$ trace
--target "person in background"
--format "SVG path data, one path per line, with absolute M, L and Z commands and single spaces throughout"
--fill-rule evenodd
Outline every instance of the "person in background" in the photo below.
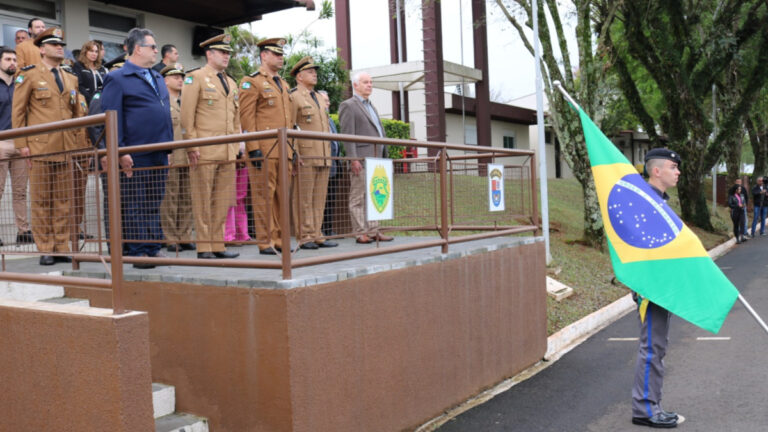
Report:
M 66 156 L 63 152 L 77 147 L 77 131 L 67 130 L 43 135 L 37 135 L 15 139 L 15 146 L 23 157 L 54 154 L 43 158 L 37 157 L 30 161 L 31 226 L 38 251 L 44 253 L 40 258 L 40 265 L 52 265 L 58 262 L 71 262 L 71 258 L 67 256 L 70 252 L 72 194 L 70 188 L 72 172 Z M 13 102 L 12 127 L 17 128 L 86 116 L 86 102 L 77 91 L 77 80 L 75 76 L 63 71 L 60 66 L 64 58 L 64 42 L 62 29 L 52 27 L 36 36 L 34 42 L 42 56 L 40 63 L 26 66 L 17 73 Z
M 753 187 L 751 192 L 753 197 L 753 207 L 754 211 L 753 216 L 751 236 L 754 238 L 758 220 L 760 223 L 760 235 L 765 236 L 765 219 L 768 212 L 768 199 L 766 199 L 766 188 L 763 177 L 758 177 L 756 181 L 757 184 Z
M 162 45 L 161 52 L 161 61 L 152 67 L 157 71 L 160 72 L 165 68 L 169 66 L 173 66 L 178 63 L 179 55 L 178 51 L 175 46 L 170 44 Z
M 746 241 L 743 225 L 744 209 L 746 205 L 743 190 L 741 185 L 737 184 L 729 189 L 728 205 L 731 210 L 731 217 L 733 224 L 733 231 L 738 244 Z
M 41 59 L 41 51 L 39 47 L 34 44 L 34 39 L 47 29 L 42 19 L 38 18 L 31 18 L 28 24 L 28 32 L 30 38 L 20 43 L 16 46 L 17 60 L 17 67 L 19 71 L 26 66 L 40 63 Z
M 261 64 L 259 70 L 243 78 L 240 85 L 240 113 L 243 132 L 254 132 L 282 128 L 292 128 L 295 122 L 291 105 L 288 84 L 278 73 L 284 64 L 283 50 L 286 40 L 281 38 L 269 38 L 258 43 Z M 271 138 L 246 142 L 246 152 L 249 159 L 249 173 L 255 229 L 260 254 L 273 255 L 282 250 L 282 229 L 290 231 L 290 227 L 281 227 L 280 222 L 280 201 L 278 191 L 278 166 L 285 162 L 288 173 L 293 173 L 293 151 L 290 144 L 284 158 L 280 159 L 276 139 Z M 289 250 L 291 245 L 285 245 Z
M 156 60 L 157 48 L 153 34 L 149 29 L 135 28 L 129 32 L 126 42 L 128 56 L 123 67 L 107 74 L 101 96 L 103 111 L 116 110 L 118 120 L 118 147 L 173 141 L 173 128 L 169 106 L 170 102 L 168 90 L 160 74 L 151 69 Z M 164 193 L 168 160 L 167 151 L 130 152 L 120 157 L 121 177 L 120 181 L 122 204 L 124 211 L 123 238 L 137 241 L 124 243 L 124 255 L 142 257 L 162 257 L 161 246 L 162 234 L 159 209 Z M 155 268 L 154 263 L 134 263 L 133 268 L 146 269 Z M 102 166 L 107 165 L 105 156 L 102 160 Z M 145 168 L 134 172 L 133 168 Z
M 236 183 L 235 187 L 236 199 L 235 206 L 231 206 L 228 211 L 225 235 L 225 242 L 235 242 L 250 241 L 251 239 L 248 233 L 248 217 L 245 202 L 247 197 L 249 180 L 247 167 L 243 161 L 236 164 Z M 238 155 L 238 159 L 244 159 L 245 144 L 241 143 Z
M 30 36 L 27 30 L 22 29 L 18 29 L 15 34 L 15 46 L 17 46 L 21 43 L 25 41 L 30 39 Z
M 295 139 L 295 149 L 302 158 L 298 168 L 300 181 L 294 182 L 294 208 L 293 212 L 296 235 L 302 249 L 315 249 L 339 246 L 337 243 L 325 239 L 321 230 L 328 186 L 328 180 L 331 163 L 331 150 L 329 141 L 314 139 Z M 329 119 L 314 89 L 317 82 L 317 70 L 319 66 L 314 63 L 312 57 L 307 56 L 299 60 L 290 71 L 298 85 L 290 91 L 293 114 L 300 130 L 329 133 Z
M 340 161 L 336 159 L 332 159 L 332 163 L 330 169 L 327 195 L 323 218 L 322 231 L 325 236 L 335 236 L 336 234 L 333 230 L 333 220 L 338 202 L 338 188 L 339 186 L 338 175 L 340 171 Z M 321 104 L 324 108 L 325 112 L 328 117 L 329 127 L 330 132 L 335 134 L 338 133 L 335 123 L 329 114 L 330 102 L 328 94 L 325 90 L 320 90 L 317 92 L 321 99 Z M 336 158 L 340 156 L 340 146 L 339 142 L 335 140 L 330 140 L 331 158 Z
M 365 193 L 366 183 L 366 176 L 365 167 L 360 159 L 382 157 L 385 149 L 382 145 L 366 143 L 356 143 L 346 142 L 347 156 L 352 158 L 349 168 L 350 174 L 349 208 L 353 231 L 357 238 L 356 242 L 361 244 L 370 243 L 374 241 L 392 241 L 393 237 L 380 234 L 378 230 L 379 225 L 378 221 L 368 221 L 366 211 Z M 341 103 L 339 111 L 341 134 L 359 135 L 385 138 L 384 128 L 378 113 L 369 100 L 373 88 L 372 80 L 369 74 L 365 72 L 358 72 L 352 78 L 353 96 Z
M 90 103 L 95 93 L 102 92 L 104 77 L 108 72 L 106 68 L 101 64 L 100 55 L 100 49 L 97 42 L 91 40 L 84 43 L 79 54 L 78 59 L 73 68 L 73 73 L 78 77 L 79 91 L 85 98 L 87 103 Z
M 749 195 L 748 190 L 742 183 L 742 179 L 738 177 L 735 181 L 735 184 L 741 186 L 742 190 L 741 195 L 744 201 L 743 212 L 744 213 L 742 218 L 743 224 L 742 229 L 742 233 L 745 237 L 749 234 L 748 227 L 748 214 L 747 212 L 749 200 Z
M 232 51 L 229 34 L 220 34 L 201 43 L 200 47 L 205 49 L 207 63 L 202 67 L 187 72 L 182 93 L 181 116 L 182 135 L 184 139 L 192 139 L 235 134 L 240 132 L 240 121 L 237 83 L 225 73 Z M 190 184 L 194 192 L 192 199 L 198 254 L 198 259 L 225 259 L 238 257 L 239 253 L 227 251 L 224 239 L 228 209 L 234 203 L 235 163 L 238 151 L 238 143 L 229 143 L 187 148 L 190 166 Z
M 167 251 L 172 252 L 197 249 L 191 241 L 194 221 L 193 216 L 189 175 L 189 161 L 186 148 L 173 149 L 169 159 L 169 169 L 165 192 L 160 210 L 161 224 L 165 238 L 168 242 Z M 160 72 L 164 79 L 169 92 L 171 117 L 173 125 L 174 140 L 182 140 L 181 123 L 181 92 L 183 84 L 184 74 L 183 67 L 178 64 L 163 68 Z
M 33 243 L 33 238 L 27 217 L 27 186 L 29 173 L 26 159 L 16 159 L 21 153 L 15 148 L 13 141 L 0 141 L 0 200 L 3 194 L 7 177 L 9 172 L 11 177 L 12 205 L 17 229 L 16 244 Z M 11 129 L 12 119 L 12 106 L 14 90 L 13 78 L 17 70 L 16 65 L 16 55 L 14 51 L 7 48 L 0 48 L 0 130 L 6 130 Z M 0 246 L 4 245 L 0 239 Z

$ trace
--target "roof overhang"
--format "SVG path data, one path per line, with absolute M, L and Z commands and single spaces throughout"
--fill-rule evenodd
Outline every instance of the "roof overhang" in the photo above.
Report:
M 207 25 L 221 27 L 245 23 L 260 19 L 265 14 L 295 7 L 305 7 L 309 10 L 315 10 L 314 0 L 221 0 L 212 2 L 208 0 L 166 0 L 162 1 L 152 0 L 110 0 L 103 3 L 134 9 Z
M 425 65 L 424 61 L 412 61 L 404 63 L 393 64 L 351 71 L 351 75 L 357 72 L 366 72 L 371 76 L 374 88 L 392 91 L 399 91 L 401 82 L 405 91 L 424 89 Z M 450 62 L 444 60 L 443 64 L 444 74 L 444 86 L 450 86 L 477 82 L 482 80 L 482 74 L 481 70 Z
M 490 102 L 490 109 L 491 119 L 496 120 L 527 125 L 532 125 L 537 124 L 536 111 L 528 108 L 494 102 Z M 450 94 L 450 104 L 447 100 L 445 112 L 455 114 L 462 114 L 462 98 L 460 95 Z M 476 116 L 476 99 L 471 97 L 465 97 L 463 103 L 464 114 L 472 116 Z

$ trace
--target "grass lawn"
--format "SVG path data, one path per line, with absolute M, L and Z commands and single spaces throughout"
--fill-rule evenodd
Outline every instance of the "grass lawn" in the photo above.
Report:
M 574 289 L 573 295 L 559 303 L 548 297 L 548 333 L 551 334 L 622 297 L 630 291 L 621 284 L 612 284 L 613 272 L 608 254 L 596 249 L 584 246 L 579 242 L 583 234 L 583 201 L 581 187 L 575 179 L 553 179 L 548 182 L 549 197 L 550 247 L 552 261 L 548 269 L 549 275 Z M 530 188 L 519 178 L 505 180 L 505 212 L 488 212 L 487 179 L 474 173 L 457 173 L 447 185 L 453 197 L 451 205 L 454 218 L 452 225 L 481 225 L 488 226 L 530 224 L 521 215 L 530 215 Z M 382 222 L 382 226 L 393 228 L 400 226 L 423 227 L 438 227 L 440 222 L 439 196 L 440 186 L 435 173 L 417 172 L 396 176 L 397 187 L 394 194 L 396 219 Z M 718 208 L 718 214 L 712 219 L 716 232 L 707 232 L 693 227 L 706 249 L 710 249 L 728 239 L 731 228 L 727 208 Z M 397 236 L 431 236 L 440 235 L 434 230 L 427 229 L 416 231 L 394 231 Z M 680 210 L 677 189 L 668 191 L 671 197 L 669 204 L 680 215 Z M 462 231 L 450 235 L 464 235 L 479 231 Z
M 629 292 L 625 286 L 611 284 L 613 273 L 609 257 L 606 253 L 578 244 L 583 232 L 583 200 L 580 184 L 574 179 L 553 179 L 548 182 L 549 195 L 550 243 L 552 262 L 549 268 L 549 275 L 574 289 L 574 294 L 559 303 L 548 297 L 548 333 L 551 334 L 587 315 L 611 303 Z M 730 219 L 726 208 L 718 208 L 718 214 L 712 219 L 716 232 L 708 232 L 692 227 L 707 250 L 727 240 L 731 229 Z M 668 192 L 671 197 L 669 204 L 679 215 L 680 209 L 676 188 Z

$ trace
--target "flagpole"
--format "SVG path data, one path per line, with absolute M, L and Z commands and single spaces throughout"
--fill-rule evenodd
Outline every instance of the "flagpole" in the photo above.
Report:
M 541 206 L 542 233 L 545 241 L 545 254 L 546 264 L 549 265 L 551 261 L 549 224 L 548 185 L 547 162 L 545 140 L 545 129 L 543 111 L 543 82 L 541 70 L 541 60 L 538 23 L 538 5 L 537 0 L 532 0 L 532 9 L 534 45 L 535 71 L 536 76 L 535 80 L 537 113 L 538 156 L 540 184 Z M 538 205 L 534 201 L 533 205 Z
M 580 106 L 570 95 L 563 87 L 560 81 L 559 80 L 555 80 L 554 82 L 553 80 L 553 85 L 561 92 L 568 102 L 570 102 L 573 106 L 579 110 L 581 110 Z
M 742 293 L 739 293 L 738 298 L 742 303 L 750 314 L 751 314 L 764 330 L 768 333 L 768 327 L 766 324 L 754 310 L 741 294 Z

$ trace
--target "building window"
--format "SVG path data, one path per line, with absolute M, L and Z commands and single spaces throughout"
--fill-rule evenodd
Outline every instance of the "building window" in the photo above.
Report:
M 56 2 L 49 0 L 0 0 L 0 9 L 11 12 L 38 17 L 47 20 L 45 25 L 50 26 L 51 23 L 47 21 L 57 20 L 56 9 Z
M 127 33 L 138 25 L 136 17 L 123 15 L 119 15 L 98 10 L 89 9 L 89 25 L 93 28 L 108 29 L 112 31 L 123 33 Z
M 511 135 L 504 135 L 503 138 L 503 148 L 510 149 L 514 149 L 516 148 L 515 137 L 514 133 L 511 133 Z
M 477 136 L 477 130 L 475 125 L 471 125 L 467 124 L 469 125 L 465 125 L 464 131 L 465 139 L 465 145 L 478 145 Z

